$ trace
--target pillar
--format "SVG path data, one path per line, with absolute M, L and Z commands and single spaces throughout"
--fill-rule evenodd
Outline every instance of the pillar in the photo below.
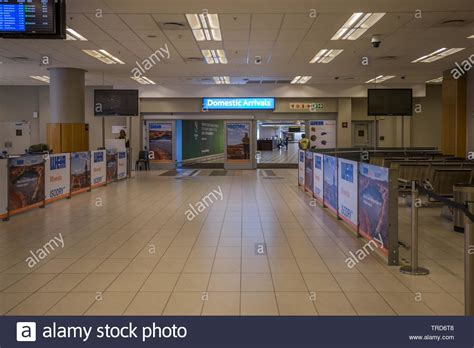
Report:
M 88 126 L 85 122 L 85 70 L 73 68 L 50 68 L 50 104 L 51 122 L 47 127 L 47 141 L 50 148 L 55 152 L 64 152 L 85 151 L 89 151 L 89 143 Z
M 338 98 L 338 107 L 337 130 L 337 148 L 348 148 L 352 147 L 352 98 Z
M 442 146 L 441 150 L 444 155 L 453 155 L 457 157 L 466 158 L 466 95 L 467 91 L 466 84 L 466 76 L 464 75 L 456 79 L 452 75 L 451 70 L 446 70 L 443 75 L 442 94 Z

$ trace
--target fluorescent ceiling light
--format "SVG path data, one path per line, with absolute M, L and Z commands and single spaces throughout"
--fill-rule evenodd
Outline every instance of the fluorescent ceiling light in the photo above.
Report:
M 330 62 L 341 53 L 343 52 L 343 49 L 322 49 L 311 59 L 309 63 L 328 63 Z
M 414 63 L 421 62 L 426 63 L 430 63 L 436 61 L 445 57 L 453 54 L 465 49 L 466 48 L 453 48 L 449 49 L 445 48 L 441 48 L 427 55 L 421 57 L 411 62 Z
M 226 64 L 228 63 L 224 50 L 220 49 L 215 50 L 213 49 L 209 50 L 207 49 L 205 50 L 201 50 L 207 64 Z
M 215 76 L 213 78 L 216 84 L 230 84 L 230 77 L 228 76 Z
M 431 80 L 426 81 L 426 83 L 441 83 L 443 81 L 443 77 L 442 76 Z
M 313 76 L 296 76 L 291 82 L 291 84 L 304 84 L 308 82 L 312 77 Z
M 148 78 L 144 76 L 139 77 L 137 76 L 132 76 L 131 79 L 132 79 L 143 85 L 155 85 L 156 83 Z
M 387 80 L 391 79 L 395 77 L 394 75 L 388 75 L 386 76 L 382 75 L 377 76 L 377 77 L 370 80 L 366 81 L 366 83 L 381 83 Z
M 47 76 L 30 76 L 30 78 L 35 79 L 41 81 L 41 82 L 50 83 L 50 78 Z
M 205 13 L 201 14 L 186 14 L 187 20 L 193 32 L 194 37 L 198 41 L 222 41 L 222 36 L 220 28 L 219 19 L 217 14 L 208 14 Z
M 106 64 L 125 64 L 125 63 L 105 50 L 102 49 L 98 51 L 96 50 L 81 50 L 85 53 L 101 61 Z
M 66 36 L 66 40 L 75 41 L 79 40 L 80 41 L 88 41 L 86 38 L 81 35 L 76 31 L 71 28 L 67 27 L 66 32 L 67 30 Z
M 351 16 L 346 22 L 335 34 L 330 40 L 356 40 L 371 27 L 379 21 L 386 13 L 368 13 L 358 12 L 351 15 Z
M 474 39 L 474 35 L 472 35 L 467 38 L 469 39 Z

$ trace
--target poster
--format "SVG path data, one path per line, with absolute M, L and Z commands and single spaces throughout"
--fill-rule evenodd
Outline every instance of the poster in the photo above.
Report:
M 220 154 L 223 155 L 225 150 L 224 147 L 224 121 L 220 120 L 206 120 L 202 121 L 196 120 L 182 120 L 182 150 L 183 160 L 187 160 L 206 157 Z
M 305 158 L 305 189 L 308 191 L 312 192 L 313 190 L 313 152 L 309 151 L 306 151 Z
M 365 238 L 370 240 L 376 238 L 383 241 L 383 245 L 384 249 L 388 249 L 388 231 L 389 197 L 389 169 L 368 164 L 360 163 L 359 168 L 359 233 Z
M 61 154 L 49 155 L 46 160 L 45 167 L 46 165 L 46 181 L 45 185 L 46 199 L 46 204 L 69 196 L 70 192 L 70 153 L 63 153 Z
M 8 189 L 8 183 L 7 174 L 8 166 L 7 168 L 8 163 L 8 159 L 0 159 L 0 219 L 6 218 L 7 214 L 8 204 L 7 198 L 8 199 L 7 191 Z
M 112 150 L 107 150 L 106 155 L 106 164 L 107 168 L 106 171 L 107 183 L 109 183 L 117 180 L 118 168 L 118 154 L 116 151 Z
M 227 123 L 227 160 L 230 162 L 246 162 L 250 161 L 250 123 L 246 122 L 247 123 Z
M 122 152 L 118 152 L 117 172 L 117 179 L 119 180 L 128 178 L 127 177 L 127 154 L 128 153 L 120 151 Z
M 71 154 L 71 192 L 74 194 L 86 191 L 90 189 L 91 181 L 91 167 L 90 152 L 75 152 Z
M 339 158 L 338 169 L 338 207 L 339 217 L 350 225 L 353 229 L 357 231 L 358 221 L 358 163 L 354 161 Z
M 150 157 L 150 162 L 161 163 L 172 163 L 173 159 L 173 146 L 172 123 L 167 123 L 149 122 L 148 127 L 149 151 L 151 152 Z
M 93 188 L 105 185 L 106 181 L 106 150 L 100 150 L 98 151 L 91 151 L 91 158 L 92 161 L 91 166 L 91 182 Z
M 324 175 L 323 170 L 323 155 L 321 154 L 313 153 L 314 158 L 313 159 L 314 166 L 313 169 L 313 194 L 316 199 L 321 203 L 323 203 L 323 179 Z
M 324 198 L 324 205 L 337 214 L 338 206 L 338 193 L 337 170 L 337 158 L 332 156 L 324 155 L 323 165 L 324 175 L 324 188 L 323 192 Z
M 42 205 L 45 197 L 45 165 L 43 156 L 23 156 L 25 157 L 14 158 L 9 160 L 9 181 L 8 185 L 9 199 L 9 209 L 11 214 Z
M 313 121 L 310 121 L 310 146 L 317 148 L 336 148 L 336 133 L 337 125 L 335 120 L 317 120 Z
M 304 186 L 305 184 L 305 151 L 301 150 L 299 150 L 298 170 L 298 185 L 300 186 Z

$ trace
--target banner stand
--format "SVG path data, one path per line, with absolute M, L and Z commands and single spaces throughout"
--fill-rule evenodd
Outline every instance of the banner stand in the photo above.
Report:
M 399 251 L 398 220 L 398 191 L 399 187 L 398 182 L 398 169 L 392 168 L 389 171 L 389 202 L 388 225 L 388 235 L 389 239 L 388 252 L 388 265 L 393 266 L 399 266 Z
M 9 167 L 10 163 L 10 159 L 7 159 L 7 208 L 6 217 L 1 221 L 4 221 L 5 222 L 10 220 L 10 191 L 9 187 L 10 179 L 10 171 Z
M 49 156 L 49 154 L 47 155 L 45 154 L 42 156 L 43 160 L 43 164 L 45 168 L 44 171 L 43 181 L 44 183 L 43 200 L 43 204 L 38 208 L 42 209 L 46 208 L 46 160 L 45 156 Z
M 68 197 L 65 199 L 71 199 L 72 197 L 72 179 L 71 181 L 72 175 L 72 153 L 69 153 L 69 157 L 70 169 L 69 174 L 70 188 Z

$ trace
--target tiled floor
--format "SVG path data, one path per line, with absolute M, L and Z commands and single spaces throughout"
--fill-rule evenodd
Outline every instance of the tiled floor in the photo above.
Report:
M 297 142 L 295 143 L 289 143 L 288 148 L 276 149 L 272 151 L 263 151 L 259 152 L 259 156 L 257 158 L 257 163 L 269 163 L 292 164 L 298 164 L 298 153 L 299 147 Z
M 310 204 L 311 198 L 297 188 L 296 170 L 273 170 L 282 179 L 270 180 L 256 171 L 237 171 L 231 176 L 196 176 L 186 180 L 177 180 L 172 177 L 159 176 L 160 172 L 140 172 L 132 179 L 118 183 L 14 217 L 8 222 L 0 223 L 0 313 L 8 315 L 242 315 L 427 315 L 463 314 L 462 236 L 449 231 L 449 225 L 442 222 L 433 209 L 421 212 L 421 263 L 431 269 L 432 274 L 425 277 L 413 277 L 400 274 L 397 267 L 387 267 L 378 256 L 370 256 L 350 270 L 344 261 L 350 251 L 355 251 L 363 244 L 323 210 Z M 186 221 L 185 210 L 220 185 L 224 199 L 216 201 L 192 221 Z M 25 260 L 30 254 L 59 234 L 64 237 L 65 246 L 56 250 L 30 269 Z M 406 229 L 408 221 L 407 210 L 401 206 L 400 229 Z

